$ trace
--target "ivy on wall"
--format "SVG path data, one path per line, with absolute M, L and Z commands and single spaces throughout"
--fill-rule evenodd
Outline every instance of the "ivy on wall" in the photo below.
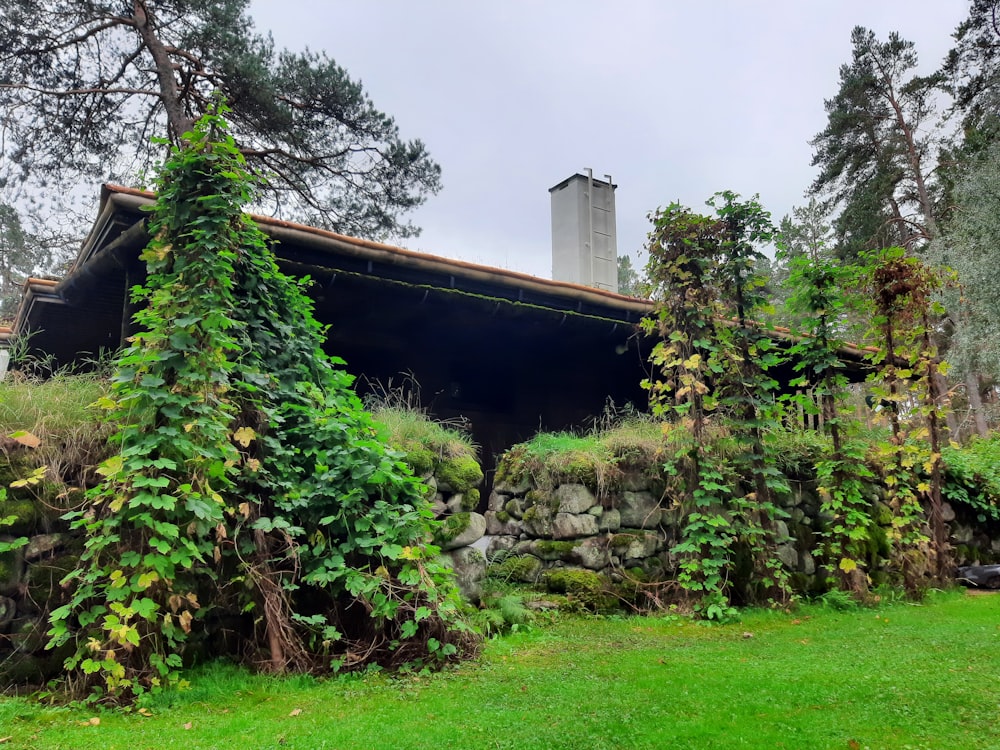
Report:
M 162 169 L 149 229 L 153 239 L 142 255 L 149 277 L 131 295 L 145 306 L 135 316 L 141 330 L 118 360 L 112 395 L 99 403 L 121 428 L 114 439 L 119 451 L 98 469 L 103 478 L 84 509 L 70 514 L 74 527 L 87 533 L 80 565 L 63 583 L 74 588 L 69 602 L 51 614 L 50 646 L 75 641 L 76 650 L 66 663 L 70 686 L 115 701 L 126 701 L 175 681 L 194 647 L 210 642 L 221 618 L 240 613 L 246 654 L 272 671 L 320 671 L 361 665 L 435 661 L 465 654 L 476 645 L 460 614 L 458 591 L 430 542 L 436 525 L 423 485 L 376 436 L 375 426 L 351 388 L 351 377 L 322 351 L 323 331 L 300 284 L 280 273 L 263 235 L 241 211 L 253 196 L 254 185 L 218 111 L 203 117 Z

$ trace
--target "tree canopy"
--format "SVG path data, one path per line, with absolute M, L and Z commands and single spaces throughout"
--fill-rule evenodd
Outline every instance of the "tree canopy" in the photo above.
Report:
M 954 33 L 955 45 L 946 58 L 943 70 L 955 100 L 955 110 L 961 114 L 966 137 L 978 140 L 995 136 L 999 127 L 997 110 L 1000 105 L 1000 0 L 971 0 L 969 16 L 958 27 Z
M 928 178 L 928 163 L 934 143 L 931 136 L 938 76 L 921 77 L 914 74 L 918 59 L 913 44 L 893 32 L 884 43 L 871 31 L 859 26 L 852 31 L 852 60 L 840 68 L 840 87 L 836 95 L 825 102 L 829 124 L 811 141 L 814 148 L 813 164 L 821 169 L 810 192 L 827 197 L 831 205 L 841 208 L 834 225 L 842 257 L 854 257 L 860 250 L 895 245 L 911 246 L 932 238 L 937 232 Z
M 277 50 L 270 36 L 258 33 L 248 13 L 249 0 L 0 0 L 0 120 L 3 136 L 0 184 L 39 188 L 91 180 L 114 180 L 130 183 L 162 161 L 166 152 L 150 140 L 159 135 L 176 144 L 219 92 L 228 108 L 233 136 L 250 169 L 268 177 L 268 189 L 261 198 L 266 210 L 349 234 L 372 238 L 415 235 L 419 230 L 400 217 L 440 188 L 440 169 L 419 140 L 403 141 L 392 118 L 376 109 L 358 82 L 324 53 Z

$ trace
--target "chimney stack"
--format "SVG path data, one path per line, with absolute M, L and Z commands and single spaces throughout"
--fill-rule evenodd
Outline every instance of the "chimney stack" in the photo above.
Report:
M 605 175 L 605 180 L 594 179 L 591 168 L 584 174 L 575 174 L 550 189 L 552 226 L 552 276 L 554 280 L 570 282 L 616 292 L 618 288 L 615 204 L 615 188 L 610 175 Z

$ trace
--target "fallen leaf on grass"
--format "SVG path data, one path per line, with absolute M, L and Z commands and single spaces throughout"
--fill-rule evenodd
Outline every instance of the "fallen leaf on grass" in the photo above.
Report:
M 302 709 L 298 708 L 294 708 L 290 713 L 289 716 L 290 716 L 294 717 L 299 715 L 302 713 Z
M 79 722 L 80 726 L 99 726 L 101 721 L 99 717 L 91 717 L 90 719 L 83 721 Z
M 151 717 L 152 713 L 150 709 L 144 707 L 140 709 L 136 712 L 145 717 Z
M 23 446 L 31 448 L 36 448 L 41 444 L 41 440 L 31 432 L 23 431 L 16 431 L 10 435 L 11 439 Z
M 193 726 L 192 722 L 188 722 L 183 725 L 184 730 L 191 730 Z
M 0 738 L 0 744 L 2 744 L 6 743 L 12 739 L 12 736 L 6 736 L 8 737 L 4 737 Z
M 848 747 L 852 750 L 860 750 L 861 745 L 857 741 L 852 739 L 848 743 Z
M 743 632 L 741 636 L 745 639 L 752 639 L 755 635 L 751 632 Z

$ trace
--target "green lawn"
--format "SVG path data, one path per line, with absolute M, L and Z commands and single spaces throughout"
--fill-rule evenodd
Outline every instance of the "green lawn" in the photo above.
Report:
M 676 618 L 566 619 L 488 643 L 480 660 L 432 677 L 396 679 L 374 676 L 326 681 L 255 678 L 233 668 L 215 667 L 192 674 L 192 689 L 163 698 L 151 707 L 151 716 L 42 707 L 25 699 L 0 698 L 0 747 L 132 750 L 175 748 L 301 748 L 779 748 L 856 750 L 861 748 L 1000 749 L 1000 595 L 969 596 L 959 592 L 934 596 L 922 605 L 902 604 L 843 612 L 806 606 L 791 614 L 750 611 L 738 625 L 710 626 Z

